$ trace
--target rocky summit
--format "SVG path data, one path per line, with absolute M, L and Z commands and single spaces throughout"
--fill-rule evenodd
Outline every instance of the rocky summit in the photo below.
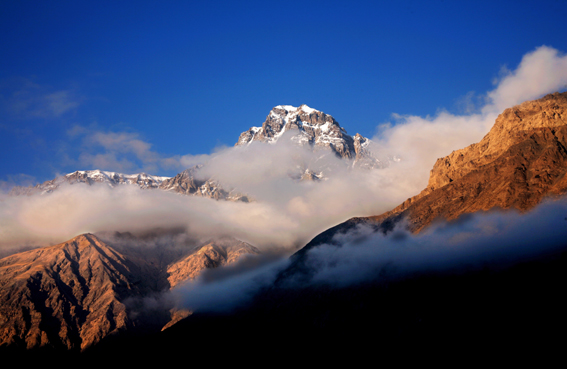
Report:
M 302 146 L 310 146 L 314 148 L 328 148 L 340 158 L 353 160 L 355 164 L 367 167 L 382 167 L 388 165 L 374 157 L 369 149 L 372 141 L 358 134 L 351 136 L 346 131 L 332 116 L 311 108 L 304 104 L 298 107 L 287 105 L 278 105 L 271 110 L 261 127 L 252 127 L 240 135 L 236 146 L 248 145 L 255 141 L 275 144 L 287 132 L 292 141 Z
M 398 161 L 396 157 L 376 158 L 372 151 L 373 142 L 359 134 L 349 136 L 346 131 L 332 116 L 303 105 L 297 108 L 289 105 L 280 105 L 273 108 L 261 127 L 253 127 L 241 134 L 235 146 L 244 146 L 256 141 L 275 144 L 287 132 L 291 141 L 299 145 L 319 149 L 329 150 L 350 165 L 368 169 L 387 167 L 391 161 Z M 205 164 L 200 164 L 182 171 L 173 177 L 156 176 L 144 173 L 128 174 L 99 170 L 79 170 L 30 187 L 14 186 L 10 192 L 12 196 L 48 194 L 65 185 L 84 184 L 88 185 L 105 184 L 112 188 L 125 185 L 136 186 L 142 189 L 158 189 L 185 195 L 204 197 L 219 200 L 250 202 L 252 198 L 233 188 L 227 188 L 216 179 L 210 177 L 204 178 L 198 174 Z M 323 171 L 310 169 L 307 163 L 298 163 L 298 170 L 292 173 L 291 177 L 297 180 L 317 181 L 324 178 Z

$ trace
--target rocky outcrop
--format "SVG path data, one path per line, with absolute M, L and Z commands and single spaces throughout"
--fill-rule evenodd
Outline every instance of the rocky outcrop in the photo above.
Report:
M 543 132 L 551 132 L 555 136 L 557 130 L 567 125 L 566 104 L 566 94 L 555 93 L 535 101 L 528 101 L 514 107 L 505 110 L 496 120 L 495 124 L 489 133 L 478 143 L 469 146 L 463 149 L 455 151 L 446 157 L 438 159 L 433 168 L 426 191 L 430 192 L 463 177 L 469 173 L 494 162 L 502 156 L 511 156 L 506 154 L 509 149 L 516 145 L 532 139 L 531 135 Z M 538 145 L 551 144 L 563 137 L 556 137 L 539 138 Z
M 195 251 L 184 258 L 170 265 L 167 269 L 169 275 L 168 280 L 172 288 L 184 281 L 196 278 L 204 269 L 213 268 L 234 263 L 242 256 L 248 254 L 260 254 L 259 250 L 255 247 L 249 244 L 233 238 L 224 238 L 210 241 L 196 249 Z
M 240 193 L 233 189 L 228 191 L 224 189 L 218 181 L 213 179 L 198 179 L 196 175 L 199 169 L 203 166 L 199 165 L 192 168 L 185 170 L 174 177 L 165 180 L 159 185 L 159 189 L 186 195 L 190 195 L 204 197 L 220 200 L 250 202 L 250 197 Z

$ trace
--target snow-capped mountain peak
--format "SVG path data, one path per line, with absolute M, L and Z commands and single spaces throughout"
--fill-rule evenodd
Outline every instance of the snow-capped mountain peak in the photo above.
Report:
M 253 127 L 241 134 L 235 146 L 244 146 L 249 145 L 254 141 L 275 144 L 285 133 L 289 132 L 289 136 L 292 141 L 302 146 L 310 146 L 314 148 L 328 148 L 340 157 L 358 162 L 364 158 L 365 166 L 375 167 L 384 165 L 378 160 L 373 157 L 367 148 L 372 141 L 358 134 L 352 137 L 347 132 L 332 116 L 303 104 L 298 107 L 287 105 L 278 105 L 271 110 L 261 127 Z

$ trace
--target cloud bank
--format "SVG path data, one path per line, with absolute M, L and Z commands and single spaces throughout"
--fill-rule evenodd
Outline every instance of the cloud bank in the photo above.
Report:
M 59 243 L 85 232 L 128 231 L 138 232 L 157 227 L 181 227 L 198 237 L 233 236 L 261 248 L 284 247 L 294 250 L 322 231 L 351 217 L 375 215 L 389 210 L 408 198 L 417 194 L 426 186 L 430 170 L 436 159 L 480 140 L 488 131 L 503 108 L 565 87 L 567 80 L 565 69 L 567 57 L 549 47 L 543 46 L 524 56 L 518 67 L 501 78 L 494 90 L 486 94 L 485 103 L 475 114 L 459 115 L 442 112 L 433 117 L 396 116 L 396 125 L 383 125 L 374 139 L 377 156 L 399 155 L 403 161 L 393 162 L 386 168 L 372 171 L 349 169 L 343 162 L 323 151 L 300 148 L 283 139 L 276 145 L 255 143 L 246 147 L 224 148 L 210 155 L 166 157 L 152 150 L 151 146 L 136 134 L 75 129 L 71 134 L 81 138 L 84 154 L 79 157 L 83 164 L 105 162 L 115 170 L 128 168 L 130 154 L 143 168 L 173 166 L 206 161 L 202 176 L 218 179 L 226 188 L 235 188 L 256 200 L 251 203 L 236 203 L 176 195 L 164 192 L 122 187 L 111 189 L 104 186 L 66 186 L 47 196 L 7 197 L 0 199 L 0 248 Z M 320 182 L 301 182 L 291 177 L 306 167 L 315 170 L 324 169 L 328 179 Z
M 567 199 L 563 199 L 544 203 L 526 214 L 521 214 L 514 210 L 485 212 L 466 215 L 455 221 L 435 224 L 419 235 L 409 234 L 402 225 L 389 234 L 375 233 L 368 227 L 360 227 L 353 231 L 335 236 L 335 241 L 340 242 L 342 247 L 323 245 L 308 252 L 307 265 L 315 272 L 309 283 L 343 287 L 369 281 L 386 281 L 405 278 L 414 274 L 430 272 L 443 273 L 462 273 L 488 268 L 502 268 L 543 256 L 556 254 L 567 251 Z

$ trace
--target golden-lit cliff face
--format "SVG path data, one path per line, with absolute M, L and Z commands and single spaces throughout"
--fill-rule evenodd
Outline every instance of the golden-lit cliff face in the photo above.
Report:
M 497 119 L 492 129 L 480 142 L 453 152 L 446 157 L 438 159 L 432 170 L 427 188 L 418 195 L 409 199 L 392 211 L 368 220 L 379 221 L 402 214 L 408 217 L 410 228 L 417 233 L 438 217 L 452 220 L 462 214 L 495 208 L 527 210 L 539 203 L 545 196 L 561 194 L 567 190 L 567 116 L 567 93 L 555 93 L 534 101 L 529 101 L 505 110 Z

